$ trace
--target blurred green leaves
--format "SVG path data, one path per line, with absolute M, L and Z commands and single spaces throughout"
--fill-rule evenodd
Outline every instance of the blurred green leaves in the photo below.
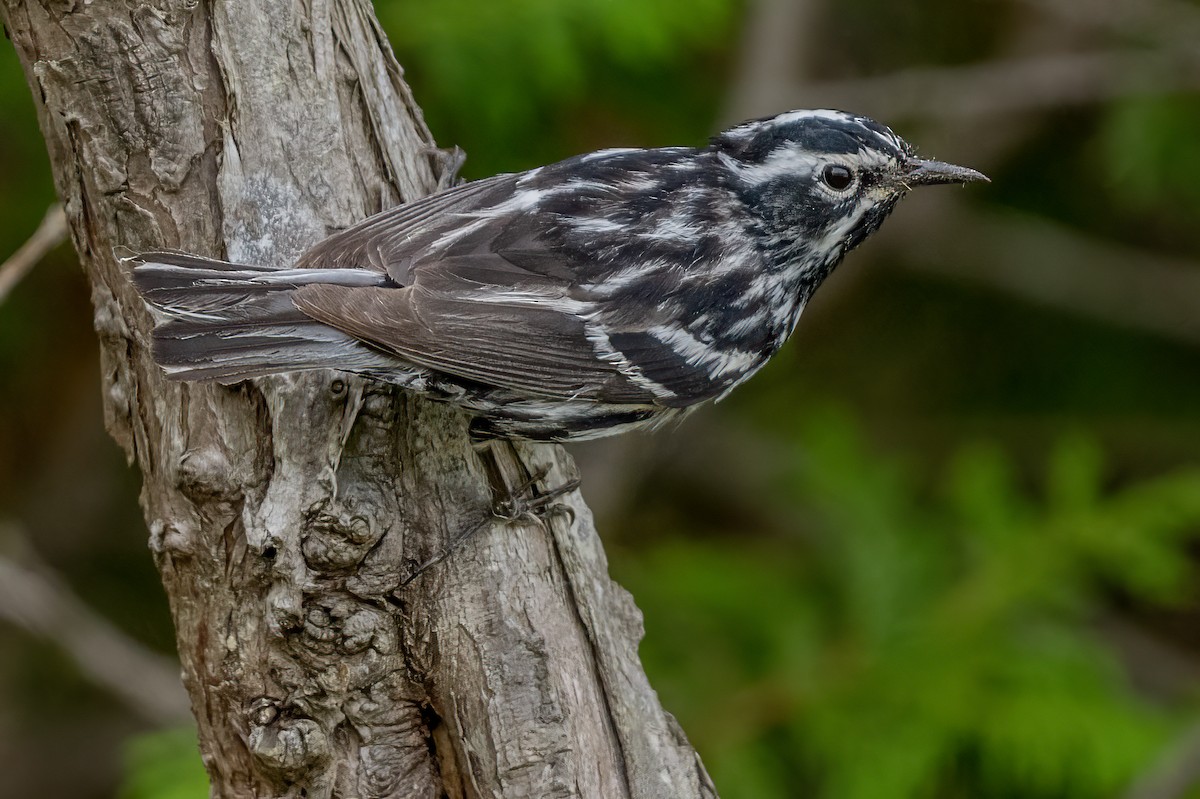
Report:
M 572 104 L 586 98 L 593 101 L 613 82 L 628 86 L 632 76 L 662 82 L 664 71 L 679 66 L 686 55 L 728 37 L 739 4 L 733 0 L 524 0 L 500 3 L 481 3 L 476 0 L 443 0 L 436 4 L 395 0 L 378 4 L 378 12 L 393 45 L 420 91 L 418 98 L 441 140 L 466 147 L 470 158 L 469 171 L 476 176 L 546 163 L 571 153 L 562 151 L 562 115 Z M 661 86 L 656 101 L 668 111 L 679 103 L 682 87 Z M 710 92 L 711 101 L 716 104 L 720 94 Z
M 208 778 L 199 756 L 195 728 L 187 727 L 138 736 L 126 742 L 124 752 L 126 779 L 118 794 L 118 799 L 203 799 L 209 795 Z
M 647 614 L 647 637 L 642 652 L 652 679 L 702 752 L 725 799 L 808 796 L 836 799 L 894 799 L 936 796 L 1005 797 L 1111 797 L 1143 770 L 1177 725 L 1176 715 L 1135 696 L 1112 650 L 1091 626 L 1106 596 L 1114 591 L 1146 604 L 1183 600 L 1192 570 L 1183 545 L 1200 525 L 1200 472 L 1183 473 L 1110 491 L 1099 452 L 1083 437 L 1068 437 L 1054 450 L 1041 492 L 1023 489 L 1009 460 L 994 447 L 968 447 L 949 463 L 940 489 L 926 496 L 899 465 L 871 454 L 846 416 L 826 410 L 811 417 L 777 493 L 780 506 L 797 516 L 796 537 L 779 554 L 733 530 L 718 543 L 671 542 L 634 561 L 618 560 L 617 568 Z
M 1196 131 L 1200 129 L 1200 109 L 1193 96 L 1135 96 L 1113 105 L 1109 110 L 1103 130 L 1102 158 L 1109 168 L 1112 181 L 1128 202 L 1142 210 L 1158 210 L 1165 202 L 1183 204 L 1183 214 L 1191 217 L 1200 212 L 1200 149 L 1195 146 Z

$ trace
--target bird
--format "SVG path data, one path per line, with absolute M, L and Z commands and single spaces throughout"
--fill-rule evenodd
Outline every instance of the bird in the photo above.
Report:
M 738 124 L 712 137 L 704 146 L 604 149 L 525 171 L 468 182 L 376 214 L 313 245 L 291 266 L 237 264 L 169 250 L 127 255 L 133 283 L 154 314 L 151 354 L 170 379 L 234 383 L 271 374 L 318 369 L 356 373 L 459 406 L 469 412 L 472 437 L 567 441 L 591 439 L 663 424 L 724 397 L 763 367 L 788 339 L 808 301 L 846 254 L 879 228 L 901 198 L 915 187 L 989 180 L 977 170 L 918 157 L 914 148 L 887 127 L 865 116 L 825 109 L 791 111 Z

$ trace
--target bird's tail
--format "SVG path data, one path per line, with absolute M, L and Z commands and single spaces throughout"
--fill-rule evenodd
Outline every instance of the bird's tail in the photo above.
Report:
M 225 382 L 289 371 L 326 368 L 360 371 L 391 366 L 395 361 L 339 331 L 314 320 L 297 310 L 290 297 L 299 286 L 316 283 L 356 286 L 382 285 L 388 280 L 383 273 L 364 269 L 295 269 L 235 264 L 181 253 L 151 252 L 121 258 L 132 267 L 133 283 L 155 314 L 157 322 L 153 335 L 153 356 L 170 378 L 182 380 L 216 379 Z

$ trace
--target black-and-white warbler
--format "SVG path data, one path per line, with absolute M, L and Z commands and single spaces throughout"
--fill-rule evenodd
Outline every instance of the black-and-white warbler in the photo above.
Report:
M 760 369 L 788 338 L 809 298 L 844 255 L 876 229 L 910 187 L 987 179 L 972 169 L 916 158 L 912 147 L 874 120 L 837 111 L 795 111 L 739 125 L 714 137 L 705 148 L 607 149 L 524 172 L 468 183 L 373 216 L 316 244 L 291 268 L 231 264 L 178 253 L 148 253 L 132 258 L 134 284 L 159 315 L 152 351 L 172 379 L 234 381 L 278 372 L 329 368 L 364 374 L 457 404 L 476 414 L 472 429 L 479 435 L 561 440 L 593 438 L 668 421 L 707 401 L 719 399 Z

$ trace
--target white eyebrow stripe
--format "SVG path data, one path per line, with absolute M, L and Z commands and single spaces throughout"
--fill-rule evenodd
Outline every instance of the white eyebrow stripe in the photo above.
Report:
M 739 161 L 724 153 L 718 154 L 724 165 L 740 177 L 746 184 L 754 186 L 785 175 L 802 176 L 809 175 L 825 162 L 818 156 L 801 150 L 797 147 L 777 149 L 760 163 L 750 164 Z
M 724 153 L 717 155 L 726 167 L 736 174 L 749 186 L 755 186 L 782 177 L 807 177 L 826 165 L 841 165 L 849 168 L 856 173 L 873 169 L 883 169 L 891 165 L 893 158 L 886 153 L 868 148 L 852 153 L 814 153 L 804 150 L 798 144 L 778 148 L 760 163 L 746 164 Z

